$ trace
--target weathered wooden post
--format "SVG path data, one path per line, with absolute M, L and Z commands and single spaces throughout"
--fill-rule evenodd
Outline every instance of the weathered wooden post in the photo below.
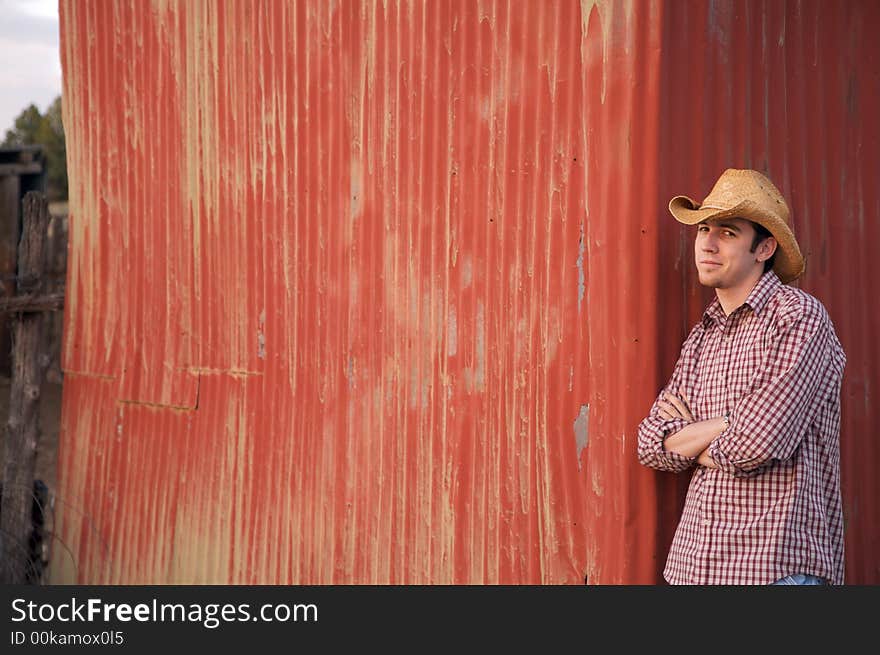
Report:
M 18 251 L 17 298 L 0 301 L 0 314 L 15 313 L 13 329 L 13 356 L 9 414 L 4 447 L 2 504 L 0 508 L 0 546 L 1 562 L 0 581 L 6 584 L 25 583 L 29 564 L 29 540 L 32 529 L 33 486 L 39 425 L 39 399 L 43 372 L 39 360 L 43 311 L 57 308 L 62 300 L 40 297 L 44 260 L 44 247 L 49 220 L 48 203 L 43 193 L 28 192 L 23 199 L 23 229 Z

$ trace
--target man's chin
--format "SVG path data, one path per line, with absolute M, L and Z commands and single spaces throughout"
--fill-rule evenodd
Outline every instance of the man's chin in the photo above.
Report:
M 718 277 L 714 275 L 709 274 L 705 274 L 702 272 L 698 272 L 698 278 L 701 285 L 711 288 L 720 288 L 720 281 Z

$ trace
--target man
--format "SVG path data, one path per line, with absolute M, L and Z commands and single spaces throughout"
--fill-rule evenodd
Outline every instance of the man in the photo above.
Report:
M 788 285 L 804 272 L 804 260 L 791 228 L 788 205 L 771 181 L 757 171 L 727 169 L 701 205 L 682 195 L 672 199 L 668 207 L 678 222 L 697 226 L 694 253 L 700 283 L 715 289 L 716 296 L 685 341 L 671 378 L 638 428 L 638 455 L 640 463 L 662 471 L 678 472 L 694 468 L 683 511 L 667 560 L 664 576 L 671 584 L 843 584 L 844 544 L 839 475 L 840 388 L 846 358 L 825 308 L 815 297 Z

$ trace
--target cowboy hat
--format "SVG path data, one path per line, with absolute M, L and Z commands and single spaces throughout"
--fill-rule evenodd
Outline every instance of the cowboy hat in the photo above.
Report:
M 778 244 L 773 269 L 783 283 L 792 282 L 804 272 L 805 263 L 791 226 L 790 211 L 782 195 L 767 177 L 754 170 L 727 169 L 722 174 L 708 195 L 701 204 L 686 196 L 676 196 L 669 202 L 669 210 L 679 222 L 691 225 L 707 220 L 735 217 L 752 221 L 765 227 L 775 238 Z

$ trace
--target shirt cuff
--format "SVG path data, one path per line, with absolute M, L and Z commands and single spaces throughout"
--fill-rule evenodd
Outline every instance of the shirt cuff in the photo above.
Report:
M 697 457 L 689 457 L 667 449 L 665 446 L 665 439 L 676 433 L 688 425 L 688 421 L 681 419 L 671 419 L 663 423 L 661 427 L 663 434 L 659 444 L 659 450 L 658 455 L 666 460 L 672 469 L 676 471 L 681 471 L 687 469 L 696 461 Z
M 744 461 L 736 460 L 732 458 L 725 452 L 726 446 L 731 445 L 736 438 L 735 429 L 736 422 L 734 415 L 730 413 L 728 427 L 711 442 L 708 448 L 708 454 L 713 459 L 720 469 L 734 477 L 747 477 L 754 474 L 754 466 L 744 466 L 752 463 L 752 460 Z

